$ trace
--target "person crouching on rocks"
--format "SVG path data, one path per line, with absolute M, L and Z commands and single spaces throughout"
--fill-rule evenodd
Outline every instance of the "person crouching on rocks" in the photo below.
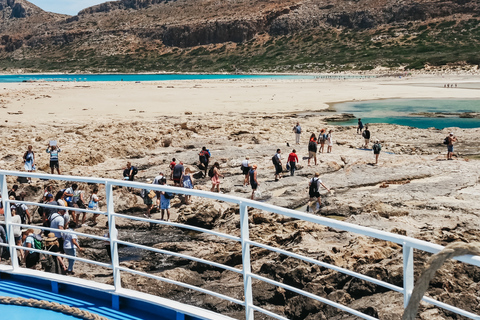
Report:
M 306 211 L 309 212 L 310 210 L 310 201 L 317 202 L 317 210 L 320 208 L 321 204 L 320 187 L 321 186 L 331 193 L 331 190 L 325 186 L 325 184 L 320 180 L 318 171 L 316 172 L 314 176 L 309 182 L 309 204 L 308 202 Z M 314 211 L 316 210 L 311 210 Z

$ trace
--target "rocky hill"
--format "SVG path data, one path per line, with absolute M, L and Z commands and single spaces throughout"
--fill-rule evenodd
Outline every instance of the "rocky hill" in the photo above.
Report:
M 480 3 L 474 0 L 429 1 L 363 0 L 352 1 L 340 0 L 334 3 L 322 0 L 262 0 L 258 1 L 244 0 L 217 1 L 209 0 L 125 0 L 108 2 L 85 9 L 72 17 L 45 12 L 25 0 L 0 0 L 0 58 L 3 69 L 18 68 L 34 71 L 232 71 L 288 71 L 367 70 L 380 66 L 394 68 L 418 69 L 426 66 L 459 65 L 478 65 L 477 48 L 480 43 L 480 30 L 479 25 Z

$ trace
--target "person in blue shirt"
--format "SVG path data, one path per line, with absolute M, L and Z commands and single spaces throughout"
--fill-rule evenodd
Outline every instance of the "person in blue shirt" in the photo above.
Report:
M 59 160 L 58 155 L 61 150 L 58 146 L 54 145 L 51 146 L 49 145 L 46 150 L 46 152 L 50 154 L 50 162 L 51 174 L 54 174 L 54 170 L 56 167 L 58 175 L 62 174 L 60 173 L 59 164 Z

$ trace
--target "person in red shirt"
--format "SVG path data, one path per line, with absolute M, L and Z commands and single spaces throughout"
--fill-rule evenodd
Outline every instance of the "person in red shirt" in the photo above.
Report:
M 298 163 L 299 162 L 297 154 L 295 149 L 293 149 L 293 151 L 289 154 L 287 162 L 290 169 L 290 175 L 293 176 L 296 168 L 296 163 Z
M 176 165 L 176 158 L 173 158 L 171 164 L 170 162 L 169 168 L 171 169 L 170 176 L 170 180 L 173 180 L 173 170 Z

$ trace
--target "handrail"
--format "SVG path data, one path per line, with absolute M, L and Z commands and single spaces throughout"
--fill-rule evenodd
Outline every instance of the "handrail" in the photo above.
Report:
M 250 247 L 254 246 L 282 254 L 346 274 L 359 279 L 379 285 L 391 290 L 403 293 L 405 308 L 413 288 L 413 249 L 435 254 L 442 250 L 443 246 L 404 236 L 301 212 L 243 198 L 199 190 L 110 179 L 55 175 L 0 170 L 0 185 L 7 229 L 9 236 L 7 245 L 0 244 L 3 247 L 8 246 L 12 256 L 11 262 L 13 274 L 20 272 L 16 256 L 16 249 L 35 251 L 93 264 L 113 269 L 115 291 L 120 292 L 122 288 L 120 278 L 120 272 L 127 272 L 174 284 L 220 298 L 241 305 L 245 307 L 246 319 L 253 320 L 253 310 L 278 319 L 287 319 L 253 304 L 252 291 L 252 279 L 268 283 L 316 300 L 365 319 L 371 320 L 375 318 L 343 305 L 292 286 L 281 283 L 253 273 L 250 268 Z M 65 208 L 78 212 L 86 212 L 107 215 L 109 223 L 109 238 L 67 230 L 63 232 L 106 242 L 110 242 L 112 257 L 111 264 L 30 248 L 26 249 L 15 245 L 12 226 L 30 227 L 37 229 L 54 231 L 55 229 L 39 226 L 31 226 L 11 222 L 10 203 L 22 203 L 27 205 L 66 209 L 63 207 L 27 201 L 9 200 L 6 176 L 12 176 L 76 182 L 97 183 L 105 186 L 107 211 L 72 208 Z M 249 239 L 248 208 L 254 208 L 320 225 L 403 245 L 404 265 L 404 288 L 392 284 L 296 253 L 257 242 Z M 166 191 L 179 194 L 196 196 L 225 202 L 239 206 L 240 218 L 240 237 L 198 227 L 177 223 L 127 215 L 114 212 L 112 186 L 118 186 L 159 191 Z M 239 269 L 204 259 L 124 241 L 117 239 L 116 217 L 130 220 L 171 226 L 205 233 L 241 243 L 243 268 Z M 118 245 L 124 245 L 186 259 L 242 274 L 244 279 L 244 301 L 188 284 L 120 266 L 118 255 Z M 423 301 L 473 319 L 479 319 L 478 315 L 424 296 Z M 454 259 L 480 267 L 480 257 L 465 255 Z M 22 274 L 29 271 L 21 269 Z

